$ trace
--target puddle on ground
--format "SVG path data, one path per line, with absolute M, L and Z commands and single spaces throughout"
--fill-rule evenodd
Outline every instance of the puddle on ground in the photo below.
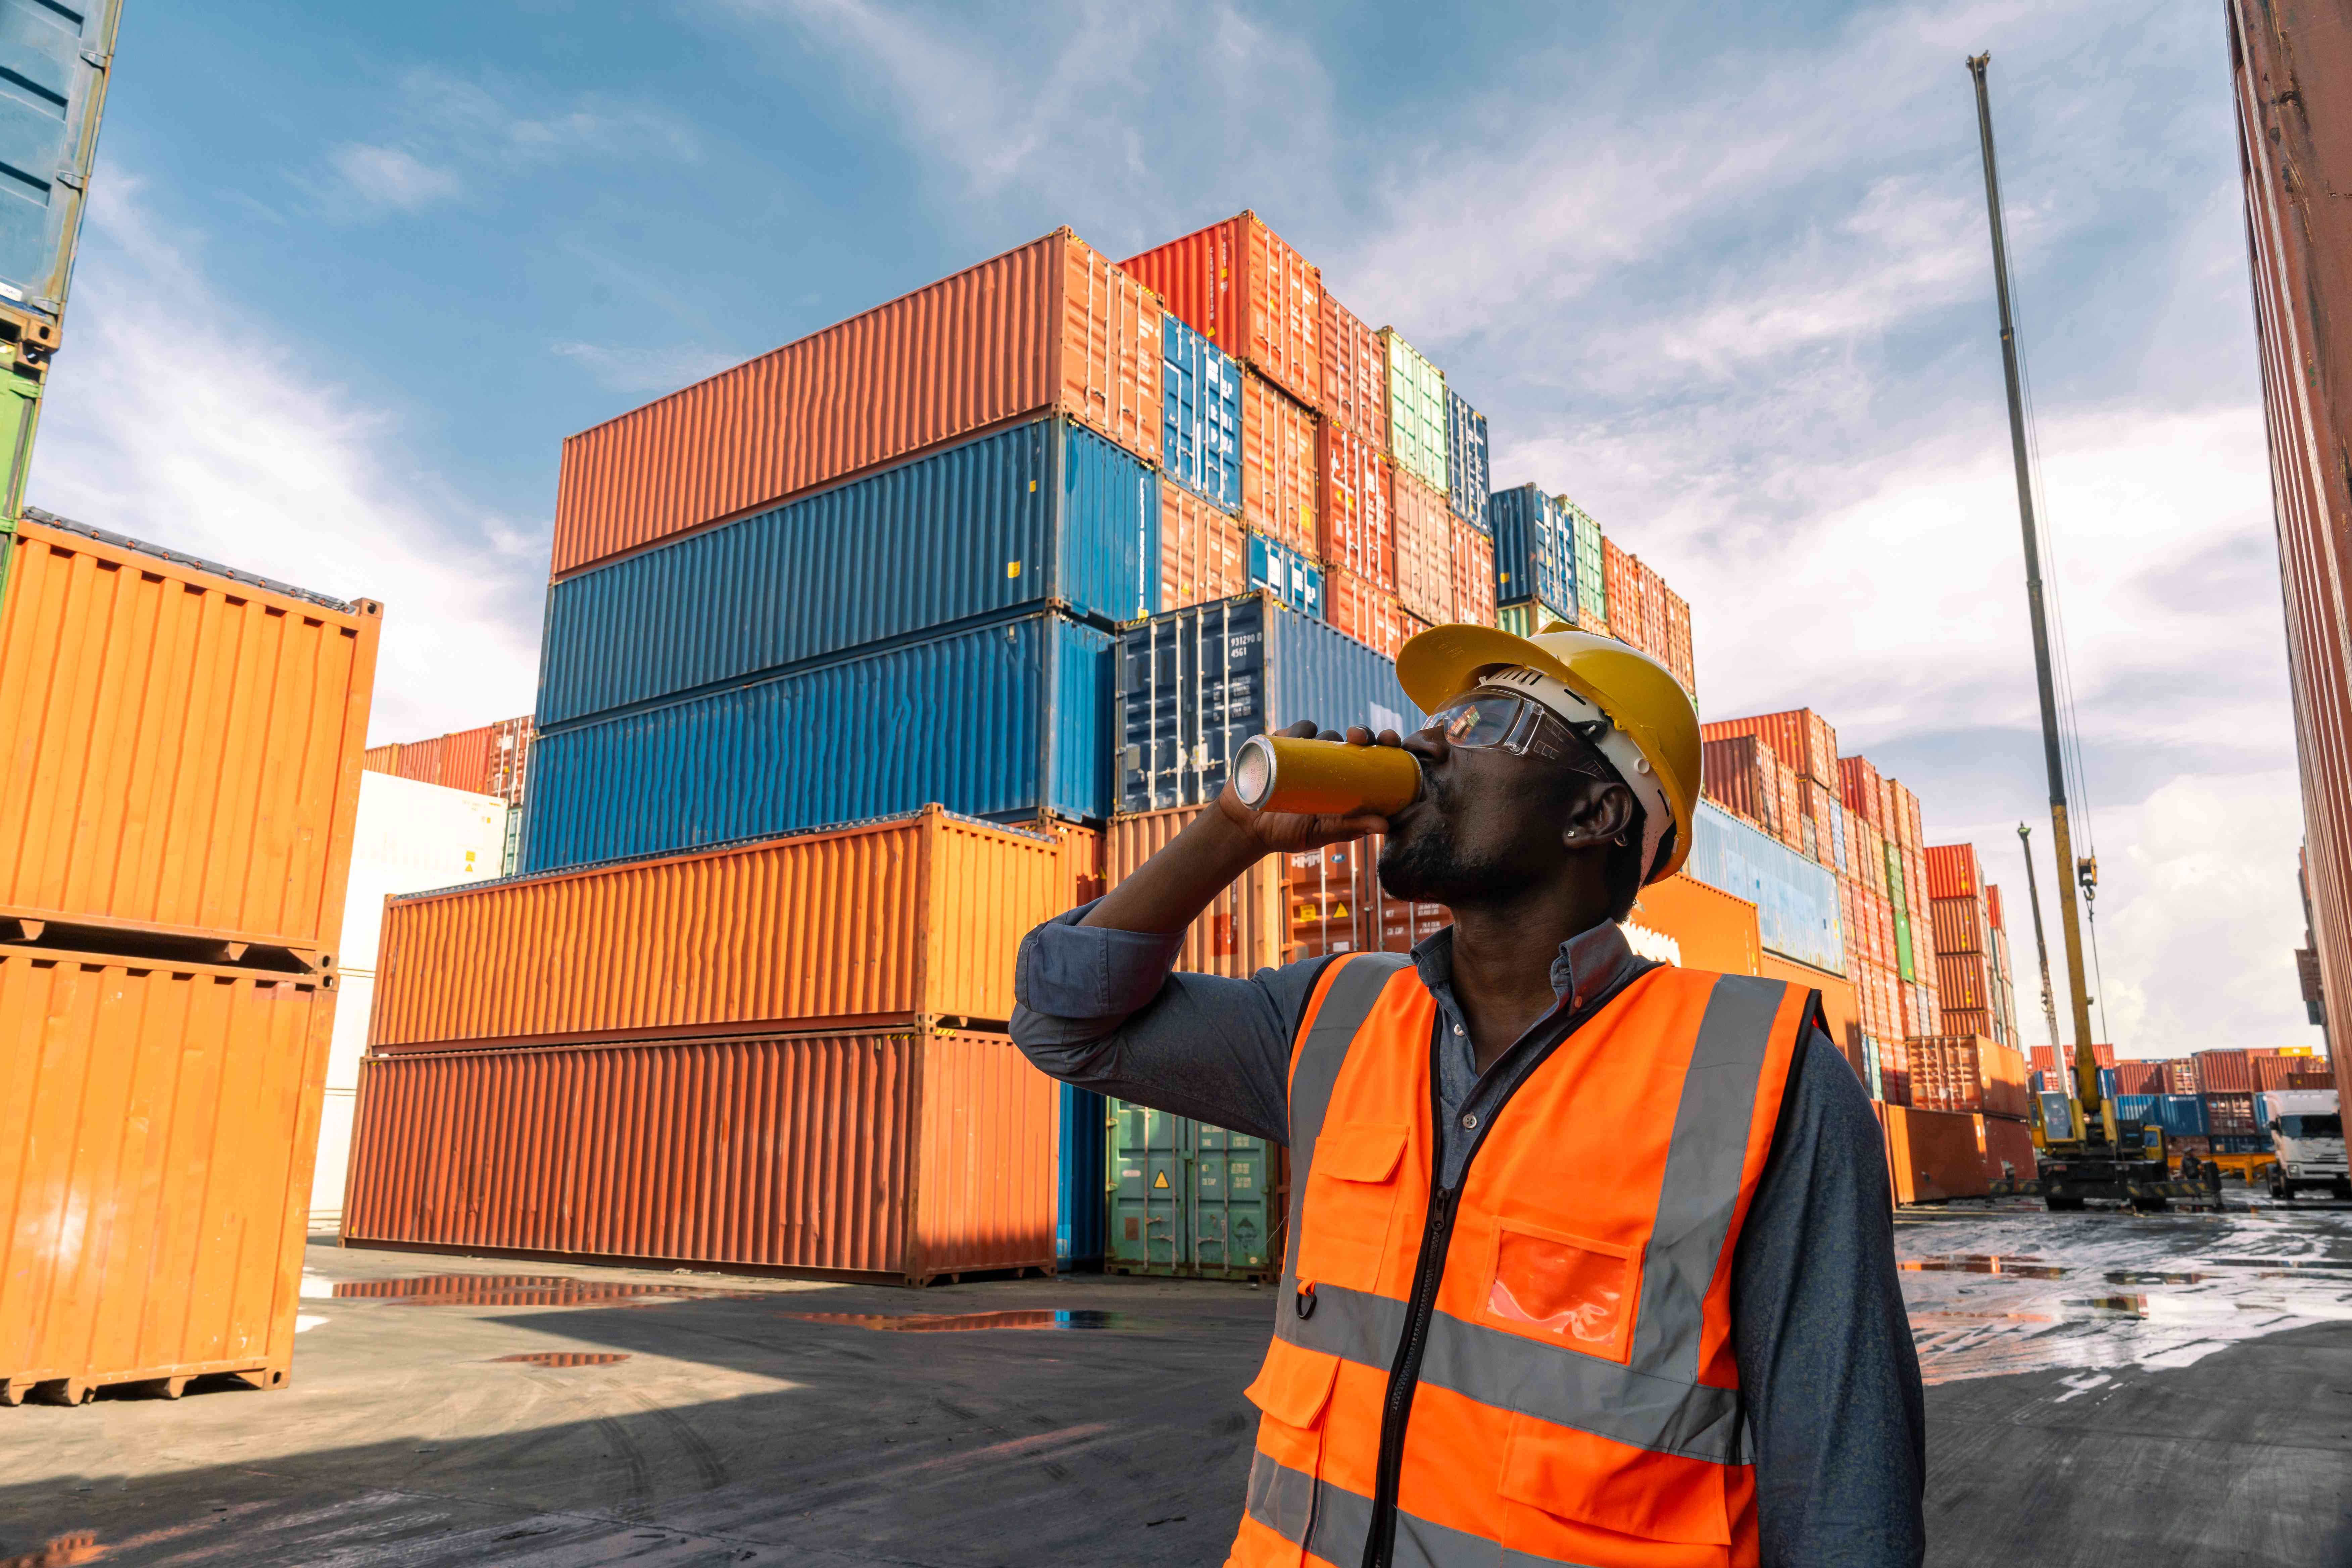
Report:
M 2214 1267 L 2250 1268 L 2267 1269 L 2329 1270 L 2352 1270 L 2352 1259 L 2287 1258 L 2224 1258 L 2206 1260 Z
M 2084 1299 L 2068 1299 L 2062 1302 L 2063 1307 L 2122 1314 L 2140 1318 L 2147 1317 L 2147 1298 L 2141 1295 L 2108 1295 Z
M 2113 1285 L 2142 1285 L 2154 1284 L 2182 1285 L 2204 1283 L 2227 1277 L 2204 1272 L 2126 1271 L 2110 1271 L 2104 1276 L 2105 1282 Z
M 2038 1279 L 2063 1279 L 2069 1273 L 2064 1268 L 2042 1264 L 2032 1256 L 1958 1255 L 1902 1260 L 1897 1267 L 1906 1272 L 1961 1272 Z
M 545 1368 L 563 1368 L 608 1365 L 625 1362 L 632 1358 L 627 1353 L 566 1352 L 540 1352 L 519 1353 L 491 1358 L 496 1363 L 519 1363 Z
M 35 1551 L 0 1558 L 0 1568 L 66 1568 L 69 1565 L 96 1562 L 104 1555 L 104 1549 L 98 1545 L 93 1532 L 80 1532 L 68 1536 L 55 1538 Z
M 591 1280 L 555 1276 L 447 1274 L 388 1279 L 334 1282 L 331 1295 L 337 1300 L 370 1300 L 387 1304 L 435 1306 L 571 1306 L 605 1302 L 651 1304 L 679 1300 L 760 1299 L 768 1293 L 682 1285 Z
M 1122 1312 L 1078 1310 L 1022 1310 L 956 1314 L 782 1313 L 793 1320 L 884 1331 L 928 1332 L 1004 1330 L 1129 1330 L 1152 1326 L 1149 1320 Z

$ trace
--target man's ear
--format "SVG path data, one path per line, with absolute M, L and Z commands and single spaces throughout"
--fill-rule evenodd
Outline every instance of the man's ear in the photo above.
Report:
M 1571 800 L 1562 826 L 1563 841 L 1570 847 L 1593 847 L 1612 844 L 1629 831 L 1634 814 L 1634 803 L 1629 789 L 1621 783 L 1592 780 L 1578 789 Z

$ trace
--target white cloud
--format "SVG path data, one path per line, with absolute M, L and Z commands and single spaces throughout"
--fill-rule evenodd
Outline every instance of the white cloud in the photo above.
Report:
M 661 109 L 583 96 L 567 110 L 547 110 L 520 107 L 478 83 L 443 72 L 419 68 L 404 75 L 399 85 L 408 110 L 423 125 L 450 141 L 452 156 L 493 156 L 510 164 L 528 165 L 581 154 L 618 157 L 657 157 L 676 162 L 690 162 L 702 155 L 702 138 L 689 121 Z
M 428 165 L 402 149 L 351 142 L 332 150 L 328 158 L 340 181 L 340 194 L 367 211 L 415 212 L 459 195 L 463 187 L 456 174 Z
M 690 346 L 646 346 L 638 343 L 593 342 L 576 340 L 553 340 L 547 346 L 550 353 L 579 366 L 603 385 L 619 393 L 651 397 L 675 391 L 742 362 L 748 356 L 734 351 Z
M 273 334 L 270 319 L 214 291 L 177 237 L 161 232 L 140 204 L 138 181 L 117 170 L 92 196 L 89 236 L 77 277 L 73 339 L 52 370 L 27 500 L 50 511 L 342 598 L 374 597 L 385 605 L 371 738 L 414 739 L 530 710 L 535 684 L 536 642 L 518 608 L 543 572 L 545 542 L 536 528 L 472 510 L 418 463 L 394 412 L 369 405 L 306 369 Z

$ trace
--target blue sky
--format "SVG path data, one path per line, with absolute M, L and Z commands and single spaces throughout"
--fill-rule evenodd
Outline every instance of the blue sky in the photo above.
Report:
M 1120 256 L 1249 205 L 1316 260 L 1352 310 L 1405 331 L 1491 418 L 1497 479 L 1567 489 L 1693 600 L 1703 707 L 1716 715 L 1810 703 L 1927 801 L 1931 838 L 1970 838 L 2016 893 L 2018 818 L 2046 824 L 1967 55 L 1989 47 L 2028 350 L 2103 872 L 2100 932 L 2111 1028 L 2136 1055 L 2222 1044 L 2316 1044 L 2294 994 L 2295 786 L 2224 37 L 2218 6 L 1986 4 L 1936 6 L 1486 5 L 1466 25 L 1431 6 L 898 6 L 873 0 L 341 6 L 143 0 L 127 9 L 82 257 L 29 493 L 34 504 L 389 608 L 375 737 L 424 735 L 530 709 L 559 441 L 567 433 L 1064 223 Z

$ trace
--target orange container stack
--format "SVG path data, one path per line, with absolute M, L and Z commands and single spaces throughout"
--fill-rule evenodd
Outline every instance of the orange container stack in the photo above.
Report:
M 229 1373 L 270 1388 L 290 1376 L 301 1248 L 337 985 L 336 964 L 382 606 L 334 600 L 31 510 L 8 537 L 0 632 L 0 1090 L 11 1110 L 0 1133 L 0 1211 L 13 1217 L 0 1246 L 0 1404 L 35 1397 L 78 1405 L 102 1385 L 141 1382 L 175 1396 L 194 1376 Z

